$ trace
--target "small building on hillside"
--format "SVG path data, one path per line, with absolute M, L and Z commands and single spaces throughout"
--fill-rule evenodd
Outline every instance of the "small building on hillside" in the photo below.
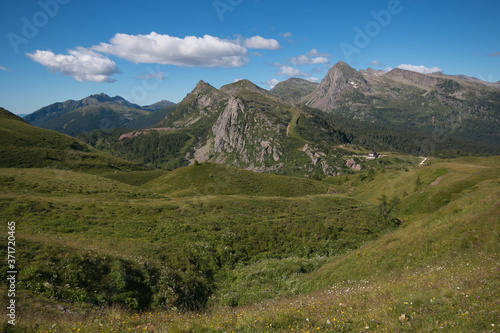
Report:
M 375 159 L 380 157 L 380 156 L 377 152 L 373 151 L 371 151 L 368 155 L 367 159 Z

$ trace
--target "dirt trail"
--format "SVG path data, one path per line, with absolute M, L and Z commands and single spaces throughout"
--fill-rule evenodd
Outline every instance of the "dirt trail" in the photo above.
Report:
M 145 129 L 131 132 L 123 134 L 119 137 L 118 141 L 122 142 L 121 141 L 126 138 L 131 138 L 136 137 L 140 135 L 147 135 L 152 131 L 160 132 L 167 131 L 173 131 L 177 129 L 173 128 L 152 128 L 150 129 Z
M 436 179 L 436 180 L 431 183 L 430 182 L 430 186 L 435 186 L 439 184 L 440 182 L 444 177 L 444 176 L 444 175 L 437 178 Z

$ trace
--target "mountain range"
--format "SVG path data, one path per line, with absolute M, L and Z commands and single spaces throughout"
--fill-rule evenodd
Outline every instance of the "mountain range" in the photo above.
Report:
M 75 136 L 81 133 L 88 132 L 98 129 L 111 129 L 120 127 L 135 128 L 148 127 L 153 125 L 162 119 L 174 104 L 174 103 L 164 100 L 148 106 L 140 106 L 130 102 L 119 96 L 111 97 L 103 93 L 92 95 L 80 100 L 70 100 L 63 102 L 55 103 L 42 108 L 22 118 L 33 125 L 44 128 L 53 130 L 70 135 Z
M 217 89 L 202 80 L 179 104 L 163 101 L 151 106 L 143 107 L 130 103 L 118 96 L 112 97 L 102 94 L 89 96 L 83 100 L 52 104 L 23 118 L 32 124 L 75 136 L 87 143 L 120 157 L 156 167 L 177 166 L 207 161 L 227 164 L 254 171 L 313 176 L 341 174 L 360 161 L 346 165 L 346 158 L 354 154 L 351 148 L 360 146 L 368 149 L 394 151 L 417 155 L 459 156 L 465 154 L 491 155 L 500 153 L 500 85 L 468 77 L 438 74 L 423 74 L 396 68 L 388 72 L 371 69 L 357 71 L 344 62 L 337 62 L 319 84 L 302 79 L 292 78 L 278 84 L 268 92 L 247 80 L 240 80 Z M 136 132 L 118 140 L 127 130 L 103 131 L 123 127 L 134 129 L 154 127 L 161 130 Z
M 440 74 L 423 74 L 397 68 L 385 73 L 373 70 L 357 71 L 342 61 L 333 66 L 315 90 L 301 99 L 304 104 L 325 112 L 377 123 L 387 123 L 434 131 L 449 135 L 456 135 L 481 142 L 488 142 L 493 136 L 497 143 L 499 138 L 500 98 L 499 84 L 491 84 L 475 79 L 462 76 L 452 76 Z

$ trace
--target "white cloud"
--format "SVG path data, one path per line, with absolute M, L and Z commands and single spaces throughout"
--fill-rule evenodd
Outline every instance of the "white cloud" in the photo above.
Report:
M 289 38 L 293 37 L 292 33 L 290 32 L 286 32 L 284 33 L 280 33 L 279 36 L 285 38 Z
M 69 55 L 55 54 L 50 51 L 44 51 L 38 50 L 32 54 L 26 53 L 28 57 L 46 67 L 52 72 L 59 72 L 63 75 L 73 77 L 79 81 L 110 82 L 115 81 L 108 77 L 119 72 L 118 68 L 114 62 L 102 55 L 91 50 L 79 47 L 73 50 L 69 50 Z
M 376 67 L 382 66 L 382 65 L 381 61 L 377 60 L 371 60 L 369 64 L 373 66 L 378 66 Z
M 299 56 L 290 58 L 289 61 L 294 65 L 301 66 L 299 65 L 319 64 L 325 64 L 330 63 L 328 59 L 324 57 L 317 57 L 311 58 L 305 55 L 301 55 Z
M 306 56 L 311 57 L 333 57 L 330 54 L 326 53 L 319 52 L 317 49 L 313 49 L 307 53 L 306 52 Z
M 331 55 L 324 53 L 318 52 L 316 48 L 303 55 L 298 56 L 288 59 L 288 62 L 290 62 L 294 65 L 299 66 L 303 65 L 320 64 L 328 64 L 330 60 L 326 57 L 331 57 Z
M 0 65 L 0 70 L 5 71 L 13 71 L 11 69 L 1 66 Z
M 500 56 L 500 52 L 495 52 L 497 53 L 490 54 L 487 56 Z
M 167 35 L 163 35 L 152 32 L 148 35 L 139 35 L 117 34 L 111 39 L 109 44 L 105 43 L 93 47 L 92 49 L 103 53 L 112 54 L 124 59 L 137 63 L 153 63 L 166 64 L 191 67 L 242 67 L 248 60 L 246 48 L 233 42 L 208 35 L 202 37 L 188 36 L 184 38 L 180 38 Z
M 295 76 L 302 77 L 307 77 L 310 75 L 309 74 L 294 68 L 290 66 L 281 66 L 276 74 L 277 75 Z
M 273 89 L 277 84 L 281 82 L 280 80 L 276 79 L 271 79 L 267 81 L 266 82 L 265 84 L 269 86 L 270 89 Z
M 276 50 L 281 49 L 279 42 L 274 39 L 266 39 L 260 36 L 254 36 L 252 37 L 247 39 L 243 42 L 243 46 L 250 49 L 259 49 Z
M 436 67 L 429 68 L 422 65 L 418 66 L 406 64 L 402 64 L 396 67 L 398 68 L 421 73 L 426 74 L 434 73 L 439 72 L 443 72 L 442 68 Z

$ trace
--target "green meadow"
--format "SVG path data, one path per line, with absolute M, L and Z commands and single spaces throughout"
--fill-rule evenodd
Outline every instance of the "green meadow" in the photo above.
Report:
M 389 156 L 363 171 L 320 181 L 284 176 L 260 174 L 220 165 L 203 163 L 171 171 L 104 171 L 98 174 L 48 168 L 4 168 L 0 170 L 0 210 L 3 221 L 16 221 L 16 263 L 19 269 L 16 298 L 18 306 L 16 327 L 9 325 L 5 316 L 1 319 L 3 331 L 70 332 L 150 331 L 155 332 L 298 332 L 327 331 L 406 332 L 439 331 L 455 332 L 496 331 L 500 314 L 499 251 L 500 208 L 499 157 L 440 160 L 431 158 L 419 168 L 419 158 L 407 159 L 402 156 Z M 2 281 L 6 279 L 7 267 L 1 266 Z M 6 257 L 6 247 L 1 247 L 2 257 Z M 7 306 L 7 299 L 2 298 L 2 307 Z M 1 232 L 8 234 L 5 222 Z M 1 293 L 8 293 L 3 283 Z

